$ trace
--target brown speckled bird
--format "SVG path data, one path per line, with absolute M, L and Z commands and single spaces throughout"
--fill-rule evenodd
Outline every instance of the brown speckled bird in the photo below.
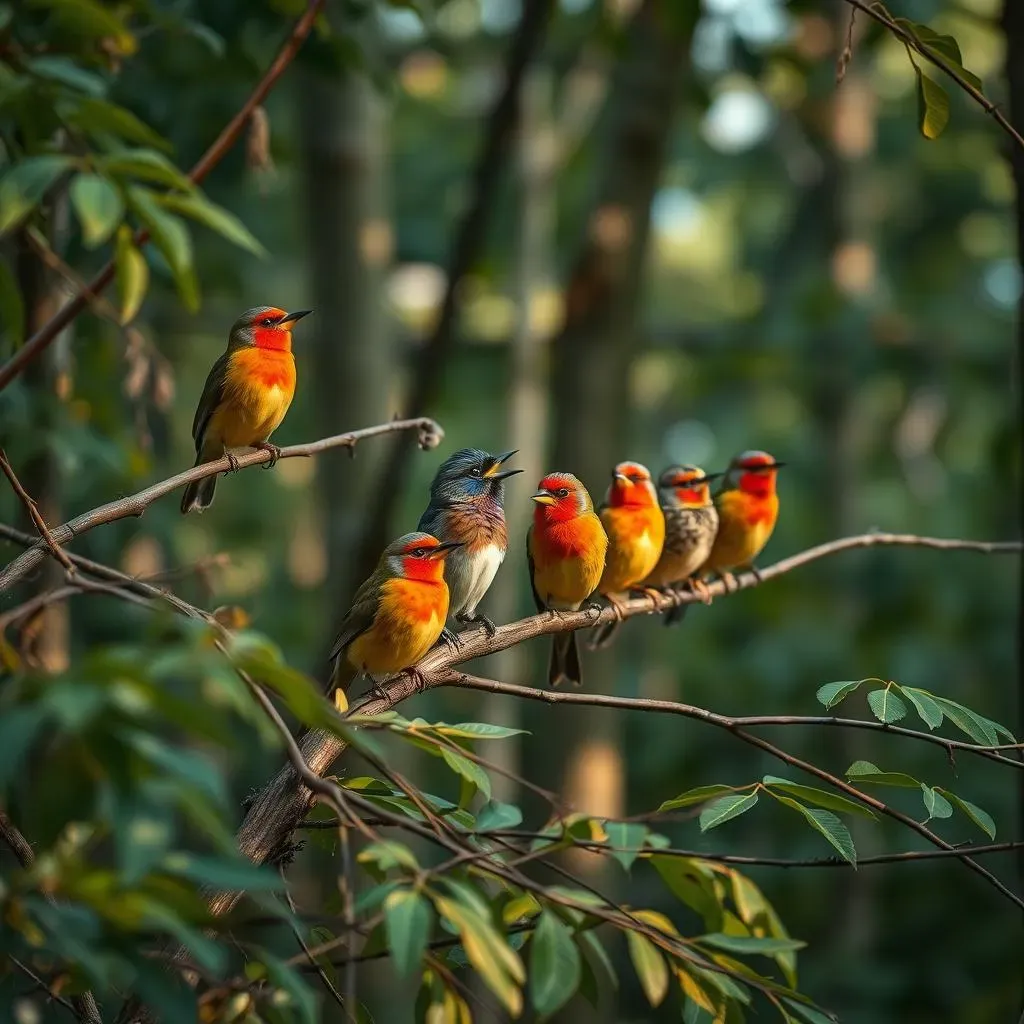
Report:
M 707 474 L 699 467 L 692 465 L 671 466 L 661 474 L 658 482 L 659 498 L 666 522 L 666 536 L 662 554 L 656 567 L 644 582 L 646 586 L 675 590 L 686 584 L 710 604 L 705 584 L 695 575 L 710 555 L 719 526 L 719 517 L 710 494 L 709 483 L 723 474 Z M 669 625 L 681 619 L 687 606 L 682 605 L 669 609 L 664 624 Z

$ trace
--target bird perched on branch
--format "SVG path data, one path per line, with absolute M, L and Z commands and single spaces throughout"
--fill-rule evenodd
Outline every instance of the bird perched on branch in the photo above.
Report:
M 608 540 L 600 519 L 595 513 L 590 495 L 581 482 L 570 473 L 552 473 L 542 479 L 532 499 L 536 504 L 532 525 L 527 536 L 527 551 L 532 590 L 538 611 L 548 610 L 557 615 L 561 611 L 577 611 L 596 589 L 604 567 Z M 564 679 L 578 687 L 582 682 L 575 631 L 554 634 L 549 667 L 549 684 L 557 687 Z
M 438 640 L 448 615 L 449 591 L 444 579 L 444 564 L 447 557 L 462 545 L 456 541 L 443 542 L 423 531 L 400 536 L 385 549 L 374 572 L 357 590 L 350 609 L 345 616 L 330 656 L 333 663 L 332 686 L 345 690 L 357 673 L 365 673 L 377 684 L 384 676 L 410 670 L 418 683 L 423 682 L 413 668 Z
M 706 586 L 696 574 L 708 560 L 718 529 L 719 517 L 710 494 L 710 482 L 721 477 L 722 473 L 707 474 L 699 467 L 690 465 L 668 467 L 658 479 L 659 500 L 665 519 L 666 530 L 663 551 L 655 568 L 644 582 L 645 586 L 674 589 L 681 584 L 687 584 L 709 604 Z M 665 625 L 681 620 L 687 605 L 678 605 L 668 610 Z
M 493 455 L 478 449 L 467 448 L 454 453 L 441 465 L 431 485 L 430 501 L 419 521 L 418 529 L 429 532 L 443 541 L 459 541 L 463 545 L 451 554 L 445 562 L 444 573 L 450 595 L 450 616 L 462 625 L 478 621 L 491 636 L 496 629 L 492 621 L 477 611 L 477 606 L 491 585 L 506 553 L 508 542 L 504 509 L 504 481 L 522 470 L 501 468 L 516 452 Z
M 615 467 L 600 516 L 609 540 L 607 559 L 598 589 L 616 611 L 617 618 L 621 619 L 620 599 L 630 589 L 639 588 L 657 594 L 643 582 L 659 562 L 665 538 L 665 520 L 649 471 L 637 462 L 622 462 Z M 606 645 L 616 630 L 618 621 L 597 628 L 591 646 L 595 648 Z
M 285 417 L 295 392 L 296 372 L 291 347 L 291 334 L 294 324 L 311 311 L 305 310 L 289 313 L 274 307 L 257 307 L 244 312 L 232 326 L 226 351 L 215 363 L 209 374 L 196 411 L 192 431 L 196 452 L 196 466 L 228 456 L 234 470 L 238 463 L 230 448 L 253 447 L 271 451 L 272 457 L 266 468 L 273 466 L 281 450 L 267 441 Z M 217 477 L 211 476 L 191 483 L 186 487 L 181 504 L 182 514 L 206 509 L 213 500 Z
M 728 587 L 733 569 L 748 569 L 757 574 L 754 562 L 770 538 L 778 517 L 779 501 L 776 491 L 777 470 L 785 465 L 764 451 L 746 451 L 733 459 L 727 472 L 725 488 L 716 495 L 715 502 L 719 515 L 719 529 L 707 561 L 701 572 L 718 574 Z

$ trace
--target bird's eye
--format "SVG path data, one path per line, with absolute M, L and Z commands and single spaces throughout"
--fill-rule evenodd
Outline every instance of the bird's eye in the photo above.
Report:
M 271 317 L 267 317 L 263 319 L 262 324 L 265 327 L 271 327 L 275 325 L 275 320 Z
M 420 558 L 424 556 L 425 552 L 425 549 L 421 547 L 415 549 L 411 552 L 412 556 L 416 558 Z
M 558 489 L 555 493 L 560 498 L 564 498 L 568 496 L 569 492 L 568 488 L 563 487 Z
M 478 478 L 482 475 L 482 471 L 479 467 L 475 466 L 470 469 L 469 476 Z

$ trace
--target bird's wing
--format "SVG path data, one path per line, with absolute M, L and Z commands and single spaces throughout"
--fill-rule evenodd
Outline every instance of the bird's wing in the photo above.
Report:
M 225 388 L 230 352 L 224 352 L 214 364 L 207 378 L 195 415 L 192 430 L 197 452 L 201 449 L 203 436 L 210 418 L 221 403 Z
M 538 612 L 544 611 L 546 606 L 542 601 L 536 589 L 534 581 L 534 561 L 532 553 L 531 544 L 533 527 L 531 526 L 528 530 L 526 538 L 526 549 L 531 589 L 535 603 Z
M 370 577 L 357 591 L 352 603 L 341 624 L 338 636 L 330 654 L 329 661 L 333 663 L 357 637 L 366 632 L 374 623 L 380 601 L 381 588 L 379 579 Z

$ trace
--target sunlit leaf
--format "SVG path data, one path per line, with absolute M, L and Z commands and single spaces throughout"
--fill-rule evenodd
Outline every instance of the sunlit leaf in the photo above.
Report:
M 701 936 L 699 942 L 729 952 L 745 955 L 752 954 L 761 954 L 769 956 L 782 952 L 792 952 L 806 947 L 806 943 L 798 940 L 766 937 L 731 935 L 719 933 Z
M 664 957 L 660 951 L 652 942 L 638 932 L 629 929 L 626 933 L 630 957 L 635 971 L 648 1001 L 653 1007 L 657 1007 L 663 1001 L 668 990 L 669 980 L 669 971 Z
M 917 84 L 919 129 L 925 138 L 934 140 L 941 135 L 948 123 L 950 115 L 949 99 L 943 87 L 937 82 L 923 73 L 921 69 L 915 66 Z

